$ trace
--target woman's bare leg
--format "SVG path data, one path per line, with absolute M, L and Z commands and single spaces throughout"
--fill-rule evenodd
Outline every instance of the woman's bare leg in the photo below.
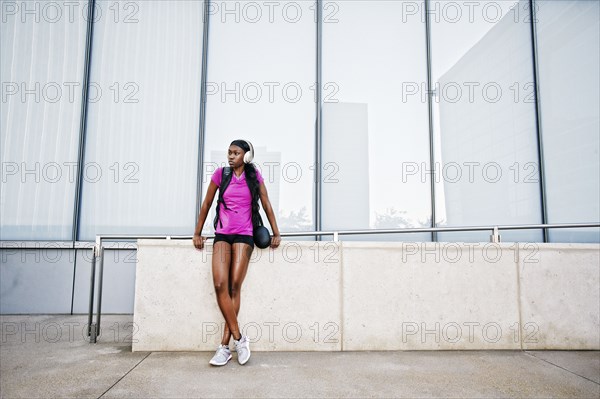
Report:
M 235 337 L 240 337 L 239 327 L 237 321 L 236 313 L 232 299 L 229 292 L 229 279 L 232 251 L 232 247 L 228 242 L 220 241 L 213 245 L 212 269 L 214 286 L 218 304 L 222 314 L 225 319 L 227 327 L 224 330 L 228 332 L 231 331 Z M 229 337 L 225 342 L 225 333 L 221 344 L 227 345 L 229 341 Z
M 229 279 L 229 290 L 236 316 L 236 321 L 240 309 L 241 301 L 241 287 L 247 272 L 249 262 L 253 249 L 250 245 L 243 243 L 233 243 L 233 256 Z M 230 330 L 226 324 L 222 342 L 229 342 L 231 335 Z

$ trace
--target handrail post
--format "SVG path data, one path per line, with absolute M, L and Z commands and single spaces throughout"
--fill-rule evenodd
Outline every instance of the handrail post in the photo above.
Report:
M 100 238 L 99 253 L 100 264 L 99 267 L 98 295 L 97 310 L 96 324 L 95 326 L 96 330 L 95 339 L 101 334 L 101 330 L 100 326 L 101 318 L 102 293 L 103 281 L 104 257 L 104 249 L 102 243 L 102 238 Z
M 97 259 L 100 258 L 99 290 L 101 290 L 102 284 L 103 253 L 102 243 L 102 239 L 100 235 L 96 236 L 95 244 L 93 248 L 93 253 L 91 269 L 90 286 L 89 312 L 88 315 L 88 325 L 87 334 L 90 340 L 89 343 L 96 343 L 99 332 L 99 316 L 96 323 L 93 323 L 93 308 L 95 293 L 95 285 L 96 263 Z M 99 306 L 97 311 L 100 311 Z M 100 303 L 100 297 L 98 303 Z
M 497 226 L 494 226 L 493 231 L 491 236 L 490 234 L 490 242 L 493 243 L 499 243 L 501 239 L 501 237 L 499 233 L 499 230 Z
M 93 310 L 94 294 L 95 282 L 95 278 L 96 258 L 98 245 L 96 243 L 93 248 L 93 253 L 91 263 L 90 291 L 89 294 L 89 308 L 88 319 L 87 332 L 87 336 L 90 337 L 90 342 L 95 342 L 95 338 L 92 338 L 92 328 L 96 329 L 92 325 Z

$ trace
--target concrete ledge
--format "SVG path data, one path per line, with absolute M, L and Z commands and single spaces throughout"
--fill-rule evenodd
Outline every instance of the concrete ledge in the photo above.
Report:
M 242 329 L 254 339 L 253 350 L 277 350 L 296 351 L 341 350 L 341 328 L 340 245 L 330 242 L 287 242 L 277 250 L 255 248 L 242 289 L 239 322 Z M 133 351 L 189 350 L 212 351 L 220 342 L 224 321 L 217 305 L 212 279 L 212 244 L 208 244 L 205 250 L 197 251 L 190 241 L 169 242 L 164 240 L 139 240 L 134 312 L 134 322 L 138 330 L 132 346 Z
M 354 350 L 501 349 L 520 349 L 520 342 L 510 332 L 510 327 L 519 322 L 517 294 L 517 275 L 514 260 L 514 249 L 506 245 L 484 248 L 483 244 L 469 248 L 457 243 L 391 243 L 383 244 L 344 242 L 343 246 L 344 264 L 344 349 Z
M 242 302 L 239 319 L 242 330 L 254 339 L 253 349 L 260 351 L 418 350 L 538 349 L 600 349 L 600 255 L 600 246 L 596 244 L 435 243 L 353 242 L 304 242 L 284 241 L 278 250 L 254 250 L 242 291 Z M 212 244 L 202 251 L 193 248 L 191 241 L 138 240 L 134 322 L 137 329 L 132 346 L 133 351 L 212 351 L 219 344 L 224 323 L 216 302 L 212 280 Z
M 560 244 L 521 244 L 519 248 L 519 263 L 523 335 L 522 340 L 524 349 L 599 349 L 600 343 L 600 265 L 600 254 L 598 245 Z

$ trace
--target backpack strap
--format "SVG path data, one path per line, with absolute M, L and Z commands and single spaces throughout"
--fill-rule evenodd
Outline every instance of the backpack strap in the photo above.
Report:
M 231 167 L 223 167 L 221 181 L 219 189 L 219 193 L 217 202 L 216 213 L 213 225 L 216 232 L 217 224 L 218 222 L 222 228 L 223 227 L 222 223 L 220 219 L 219 214 L 220 205 L 222 202 L 224 209 L 229 209 L 225 203 L 223 196 L 226 189 L 230 183 L 232 178 L 232 172 Z

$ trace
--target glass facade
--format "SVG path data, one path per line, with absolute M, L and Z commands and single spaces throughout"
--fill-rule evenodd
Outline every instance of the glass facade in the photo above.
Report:
M 600 3 L 596 1 L 537 1 L 536 17 L 540 100 L 541 104 L 540 124 L 543 137 L 546 180 L 546 194 L 548 223 L 559 223 L 593 221 L 597 222 L 600 218 L 600 80 L 600 54 Z M 550 242 L 600 242 L 599 229 L 554 229 L 549 232 Z
M 89 2 L 2 2 L 1 59 L 2 96 L 0 129 L 2 240 L 93 240 L 97 234 L 191 235 L 198 217 L 196 213 L 215 168 L 224 164 L 228 143 L 237 138 L 249 139 L 256 147 L 256 162 L 263 172 L 281 231 L 332 230 L 586 222 L 596 223 L 600 220 L 599 91 L 599 2 L 586 1 L 533 1 L 502 1 L 454 2 L 436 1 L 204 2 L 182 1 L 117 2 L 97 1 L 90 51 L 88 103 L 82 105 Z M 600 242 L 598 229 L 549 230 L 551 242 Z M 340 239 L 431 241 L 430 232 L 405 235 L 344 236 Z M 437 241 L 489 241 L 489 232 L 437 233 Z M 544 241 L 542 230 L 516 230 L 502 232 L 502 241 Z M 212 233 L 211 214 L 203 232 Z M 82 154 L 82 175 L 78 177 L 79 150 Z
M 82 8 L 87 2 L 72 2 L 71 6 L 79 11 L 66 18 L 59 7 L 42 7 L 43 3 L 35 2 L 2 2 L 2 21 L 0 29 L 0 75 L 2 83 L 0 121 L 0 158 L 2 177 L 0 194 L 1 240 L 68 240 L 72 238 L 77 171 L 79 133 L 80 129 L 87 21 L 82 17 Z
M 314 6 L 312 2 L 295 2 L 273 3 L 274 8 L 270 10 L 253 1 L 215 2 L 211 11 L 208 47 L 206 117 L 206 127 L 202 183 L 204 193 L 216 168 L 227 165 L 226 155 L 229 144 L 236 139 L 245 139 L 254 144 L 256 156 L 255 162 L 261 170 L 277 220 L 280 231 L 309 231 L 314 229 L 314 174 L 315 152 L 314 125 L 316 110 L 314 99 L 315 89 L 316 36 L 314 17 Z M 213 222 L 216 200 L 202 231 L 213 234 Z M 261 207 L 263 221 L 268 227 L 268 221 Z M 190 225 L 189 235 L 193 233 L 194 225 Z
M 413 170 L 429 163 L 429 146 L 427 102 L 422 100 L 420 95 L 411 95 L 412 91 L 422 86 L 427 77 L 425 29 L 419 17 L 406 15 L 407 6 L 417 4 L 412 1 L 352 1 L 339 4 L 339 8 L 325 8 L 323 26 L 323 88 L 322 129 L 323 147 L 322 210 L 324 230 L 344 230 L 431 227 L 431 199 L 429 183 L 412 174 Z M 432 237 L 428 232 L 407 235 L 375 236 L 346 236 L 342 240 L 394 240 L 427 241 Z
M 436 184 L 436 221 L 439 226 L 511 225 L 542 223 L 534 89 L 534 74 L 528 1 L 482 1 L 474 3 L 450 3 L 443 1 L 431 1 L 432 80 L 435 93 L 433 104 L 434 115 Z M 489 239 L 489 232 L 462 232 L 458 233 L 439 233 L 440 241 L 485 241 Z M 502 240 L 536 242 L 543 240 L 541 232 L 532 230 L 502 231 Z
M 202 3 L 193 1 L 150 1 L 133 3 L 98 2 L 100 13 L 94 28 L 90 74 L 90 91 L 85 150 L 81 216 L 78 240 L 93 240 L 97 234 L 152 234 L 187 235 L 190 231 L 190 221 L 194 216 L 197 164 L 200 100 L 202 30 Z

